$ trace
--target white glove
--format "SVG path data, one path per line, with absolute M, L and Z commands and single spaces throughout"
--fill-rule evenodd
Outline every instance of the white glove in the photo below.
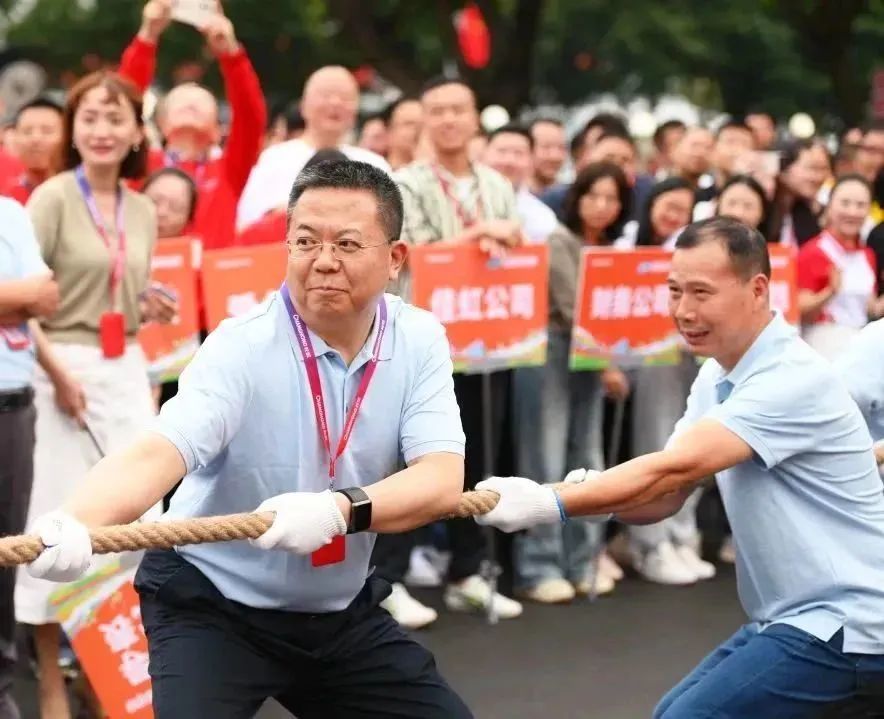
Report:
M 476 490 L 490 490 L 496 492 L 501 496 L 496 507 L 488 513 L 475 518 L 478 524 L 493 526 L 505 532 L 514 532 L 541 524 L 552 524 L 561 522 L 562 518 L 557 497 L 552 488 L 522 477 L 492 477 L 477 484 Z
M 566 483 L 572 484 L 594 479 L 601 475 L 601 471 L 580 468 L 570 471 L 564 478 L 563 482 Z
M 45 548 L 36 560 L 27 565 L 27 571 L 32 577 L 58 582 L 72 582 L 83 576 L 89 568 L 92 555 L 92 547 L 88 529 L 71 515 L 59 510 L 39 517 L 30 528 L 29 533 L 39 536 Z
M 347 530 L 346 522 L 337 504 L 333 493 L 329 489 L 322 492 L 301 492 L 281 494 L 270 498 L 261 503 L 255 512 L 275 512 L 275 518 L 269 529 L 257 539 L 249 540 L 251 544 L 266 550 L 275 549 L 282 549 L 296 554 L 307 555 L 330 543 L 336 536 L 345 534 Z
M 602 472 L 597 470 L 585 469 L 580 468 L 570 471 L 563 480 L 564 483 L 571 484 L 575 484 L 594 480 L 601 476 Z M 613 514 L 605 514 L 603 515 L 586 515 L 576 518 L 590 524 L 605 523 L 609 521 L 613 518 Z

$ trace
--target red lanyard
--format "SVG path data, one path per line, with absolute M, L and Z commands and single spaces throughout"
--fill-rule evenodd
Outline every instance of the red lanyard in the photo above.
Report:
M 122 190 L 119 186 L 117 190 L 115 223 L 118 241 L 116 252 L 113 250 L 104 221 L 99 210 L 93 193 L 84 172 L 82 164 L 75 169 L 76 179 L 93 223 L 97 231 L 113 258 L 110 272 L 109 285 L 112 306 L 115 302 L 116 291 L 123 279 L 126 261 L 126 239 L 124 227 Z
M 462 228 L 466 229 L 477 223 L 482 218 L 482 200 L 481 195 L 478 190 L 478 177 L 476 177 L 477 192 L 476 209 L 476 213 L 473 217 L 467 213 L 461 201 L 455 197 L 450 184 L 440 171 L 434 164 L 433 170 L 440 185 L 446 197 L 456 213 L 460 221 Z
M 379 304 L 379 322 L 371 358 L 366 366 L 350 410 L 347 415 L 342 434 L 338 443 L 336 453 L 332 453 L 330 435 L 325 408 L 318 363 L 308 331 L 293 305 L 287 287 L 282 285 L 280 292 L 297 338 L 302 357 L 304 361 L 312 396 L 316 420 L 322 442 L 329 458 L 329 472 L 330 486 L 334 488 L 336 464 L 344 452 L 349 441 L 360 409 L 377 366 L 382 340 L 386 329 L 387 319 L 386 302 L 382 298 Z

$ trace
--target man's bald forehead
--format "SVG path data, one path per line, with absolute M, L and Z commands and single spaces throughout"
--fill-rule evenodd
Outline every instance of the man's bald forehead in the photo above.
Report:
M 317 70 L 310 75 L 305 83 L 304 94 L 306 95 L 314 91 L 320 86 L 336 85 L 340 87 L 345 87 L 352 90 L 354 93 L 358 93 L 358 86 L 354 77 L 351 72 L 342 66 L 326 66 Z

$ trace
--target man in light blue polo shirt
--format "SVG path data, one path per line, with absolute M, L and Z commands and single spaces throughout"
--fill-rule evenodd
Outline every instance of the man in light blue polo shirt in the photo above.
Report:
M 289 255 L 286 283 L 274 297 L 247 316 L 225 322 L 211 334 L 181 378 L 178 395 L 164 406 L 155 428 L 132 447 L 97 464 L 83 488 L 63 510 L 38 520 L 33 529 L 48 548 L 28 569 L 38 576 L 68 582 L 85 572 L 91 552 L 85 526 L 134 521 L 184 477 L 167 517 L 194 517 L 255 510 L 276 512 L 272 527 L 258 539 L 147 553 L 136 578 L 148 642 L 156 719 L 203 717 L 221 719 L 252 716 L 268 697 L 274 697 L 300 719 L 385 716 L 460 719 L 472 714 L 438 674 L 431 654 L 405 634 L 380 605 L 390 586 L 370 574 L 369 559 L 376 532 L 401 532 L 430 522 L 454 509 L 462 492 L 464 436 L 454 395 L 449 346 L 442 326 L 429 314 L 383 292 L 403 266 L 407 249 L 401 241 L 402 199 L 389 175 L 364 163 L 339 161 L 321 163 L 300 175 L 291 192 L 287 236 Z
M 28 323 L 30 318 L 49 314 L 57 308 L 59 298 L 58 287 L 42 259 L 30 220 L 25 210 L 14 200 L 0 197 L 0 536 L 20 533 L 24 528 L 32 486 L 36 415 L 31 386 L 34 371 L 36 350 Z M 15 619 L 13 597 L 16 570 L 4 567 L 0 572 L 0 719 L 15 719 L 20 715 L 10 694 L 15 664 Z
M 875 444 L 875 451 L 880 470 L 884 474 L 884 318 L 866 325 L 843 352 L 836 358 L 834 365 L 863 414 Z
M 556 490 L 522 478 L 494 478 L 479 486 L 500 492 L 502 501 L 483 520 L 510 532 L 536 523 L 564 521 L 570 516 L 616 513 L 623 522 L 654 522 L 674 513 L 703 478 L 715 473 L 736 543 L 738 592 L 751 621 L 717 649 L 661 701 L 653 716 L 664 719 L 820 717 L 825 707 L 855 701 L 881 702 L 884 694 L 884 501 L 868 429 L 857 407 L 830 364 L 808 347 L 781 316 L 772 314 L 769 302 L 770 263 L 764 239 L 756 232 L 728 218 L 715 218 L 689 226 L 677 241 L 669 281 L 671 314 L 693 354 L 708 357 L 692 388 L 685 411 L 665 449 L 629 461 L 585 481 Z

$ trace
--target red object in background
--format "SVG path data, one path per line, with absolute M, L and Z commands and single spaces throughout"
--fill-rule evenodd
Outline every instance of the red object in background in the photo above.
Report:
M 238 234 L 234 245 L 239 246 L 250 246 L 272 244 L 281 244 L 285 241 L 287 220 L 286 212 L 282 209 L 266 213 L 263 218 L 245 228 Z
M 369 65 L 363 65 L 354 69 L 352 73 L 360 89 L 367 89 L 373 85 L 376 79 L 376 71 L 374 67 Z
M 481 69 L 488 65 L 491 55 L 491 35 L 480 10 L 474 3 L 469 3 L 456 17 L 455 24 L 460 50 L 466 65 L 475 69 Z

